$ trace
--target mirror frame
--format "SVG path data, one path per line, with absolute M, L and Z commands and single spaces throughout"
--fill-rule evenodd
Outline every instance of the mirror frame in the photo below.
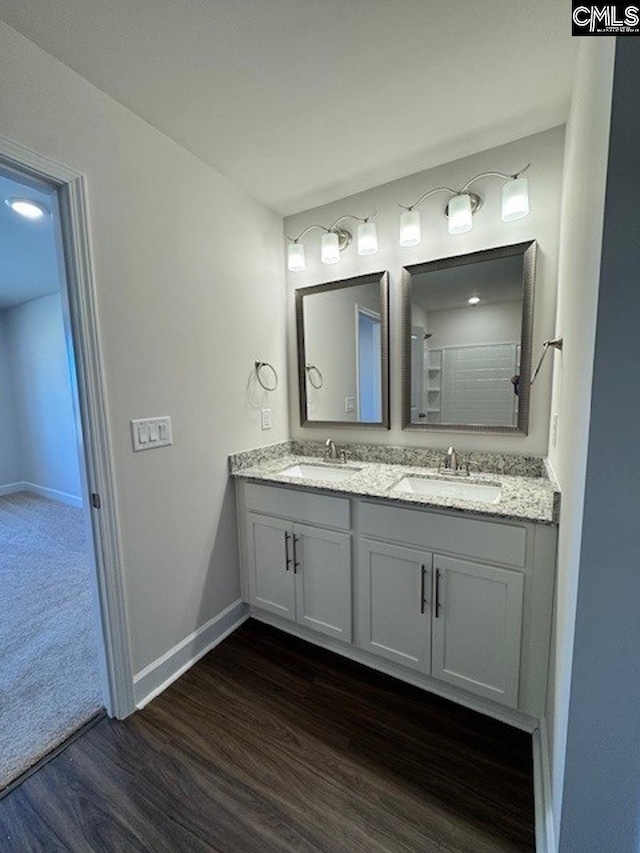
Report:
M 387 270 L 341 280 L 296 289 L 295 294 L 299 403 L 300 425 L 304 427 L 326 428 L 330 427 L 347 428 L 365 428 L 390 429 L 389 376 L 389 275 Z M 307 402 L 305 369 L 306 358 L 304 327 L 303 301 L 305 296 L 358 286 L 379 283 L 381 331 L 381 372 L 382 420 L 378 422 L 309 420 L 307 416 Z
M 429 262 L 403 267 L 402 276 L 402 346 L 403 356 L 402 379 L 402 429 L 487 434 L 527 435 L 529 426 L 533 314 L 537 243 L 532 240 L 524 242 L 440 259 Z M 412 276 L 418 274 L 491 260 L 495 260 L 516 255 L 523 255 L 523 303 L 521 337 L 520 388 L 517 426 L 499 426 L 464 424 L 437 424 L 417 423 L 411 422 L 411 314 Z

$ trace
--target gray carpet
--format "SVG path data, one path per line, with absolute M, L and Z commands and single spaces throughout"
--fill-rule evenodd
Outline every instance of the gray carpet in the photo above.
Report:
M 89 562 L 82 510 L 63 505 L 26 493 L 0 497 L 0 790 L 60 743 L 100 709 L 101 703 L 89 574 Z

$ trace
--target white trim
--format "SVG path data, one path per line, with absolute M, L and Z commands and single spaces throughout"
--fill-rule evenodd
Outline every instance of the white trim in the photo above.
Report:
M 26 491 L 26 484 L 21 481 L 2 485 L 0 485 L 0 496 L 4 496 L 24 491 Z
M 82 497 L 73 495 L 60 491 L 35 484 L 26 481 L 22 484 L 24 491 L 58 502 L 78 508 L 82 508 L 84 504 Z
M 5 137 L 0 136 L 0 161 L 8 167 L 55 185 L 58 190 L 67 287 L 63 292 L 63 310 L 70 329 L 74 350 L 83 445 L 81 449 L 88 492 L 100 495 L 100 509 L 89 509 L 94 542 L 97 586 L 103 645 L 101 649 L 106 680 L 104 701 L 110 715 L 123 718 L 135 711 L 129 635 L 113 463 L 97 313 L 97 302 L 90 241 L 86 180 L 82 174 L 49 158 L 44 157 Z
M 464 691 L 417 672 L 412 672 L 399 665 L 371 654 L 352 645 L 323 635 L 251 606 L 250 616 L 261 622 L 271 625 L 283 631 L 352 660 L 449 700 L 529 733 L 533 733 L 539 726 L 538 720 L 520 711 L 501 706 L 481 697 L 474 697 Z
M 193 665 L 234 631 L 249 618 L 248 608 L 242 599 L 238 599 L 140 671 L 134 677 L 136 708 L 140 710 L 181 676 Z
M 535 828 L 536 844 L 536 853 L 556 853 L 555 834 L 555 828 L 553 816 L 553 805 L 546 720 L 542 719 L 539 728 L 534 731 L 532 737 L 534 780 Z

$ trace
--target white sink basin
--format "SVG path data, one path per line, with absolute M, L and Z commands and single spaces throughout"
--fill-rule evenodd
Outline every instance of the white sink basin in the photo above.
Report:
M 280 475 L 304 479 L 341 482 L 349 478 L 362 469 L 342 466 L 303 464 L 297 464 L 279 472 Z
M 500 500 L 501 490 L 500 486 L 465 482 L 455 482 L 415 476 L 406 476 L 391 489 L 396 492 L 429 496 L 448 497 L 487 503 L 496 503 Z

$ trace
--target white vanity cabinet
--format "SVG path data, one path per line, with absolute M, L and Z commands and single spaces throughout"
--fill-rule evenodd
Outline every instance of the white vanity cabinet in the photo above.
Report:
M 394 502 L 342 496 L 238 480 L 237 488 L 243 592 L 254 616 L 380 670 L 506 719 L 513 713 L 539 719 L 544 714 L 554 584 L 556 529 L 551 525 L 474 515 L 452 510 L 405 506 Z
M 395 544 L 360 538 L 358 558 L 358 599 L 359 645 L 370 652 L 428 675 L 431 668 L 431 621 L 432 555 Z
M 435 555 L 434 564 L 433 645 L 431 675 L 482 696 L 515 707 L 518 702 L 519 673 L 522 642 L 522 629 L 524 574 L 518 571 Z
M 348 500 L 344 507 L 329 506 L 323 496 L 307 496 L 316 500 L 297 500 L 296 493 L 263 487 L 257 487 L 268 491 L 247 490 L 249 506 L 257 506 L 261 511 L 246 511 L 245 522 L 246 555 L 248 571 L 247 598 L 251 605 L 326 635 L 348 642 L 352 639 L 351 568 L 351 533 L 305 523 L 308 519 L 340 525 L 348 524 L 349 513 Z M 282 513 L 276 516 L 266 514 L 267 510 Z
M 517 706 L 524 581 L 523 573 L 445 557 L 392 544 L 361 538 L 359 548 L 358 571 L 359 605 L 359 644 L 367 651 L 496 701 L 513 706 Z

